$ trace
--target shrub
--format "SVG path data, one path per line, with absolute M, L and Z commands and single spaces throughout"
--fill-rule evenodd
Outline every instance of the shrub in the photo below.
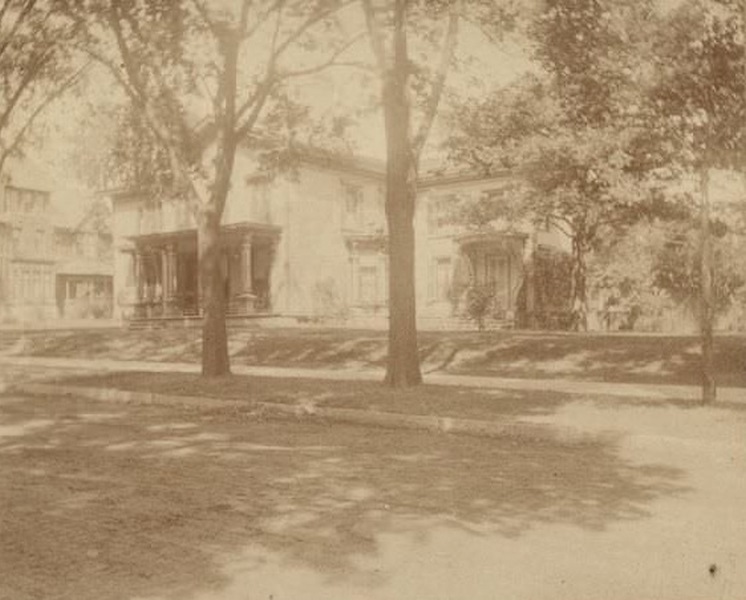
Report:
M 489 313 L 492 307 L 494 298 L 494 290 L 488 286 L 475 284 L 468 288 L 466 294 L 466 303 L 465 308 L 467 317 L 475 322 L 480 331 L 485 330 L 485 320 Z

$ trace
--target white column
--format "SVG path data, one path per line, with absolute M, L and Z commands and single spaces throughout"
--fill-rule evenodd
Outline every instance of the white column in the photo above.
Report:
M 252 239 L 251 234 L 246 234 L 242 241 L 240 252 L 240 264 L 242 287 L 242 294 L 253 294 L 252 267 Z

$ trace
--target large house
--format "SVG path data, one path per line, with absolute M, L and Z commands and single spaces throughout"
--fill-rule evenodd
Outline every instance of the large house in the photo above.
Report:
M 113 276 L 112 239 L 107 216 L 103 219 L 96 217 L 102 209 L 101 203 L 81 210 L 73 210 L 76 198 L 62 197 L 55 182 L 45 173 L 45 169 L 28 160 L 21 161 L 10 159 L 0 177 L 0 319 L 4 321 L 33 321 L 63 318 L 110 316 Z
M 350 324 L 383 324 L 387 313 L 388 281 L 387 241 L 384 208 L 385 167 L 381 161 L 335 157 L 315 152 L 306 153 L 293 173 L 270 180 L 263 176 L 246 150 L 237 157 L 233 180 L 222 221 L 223 263 L 229 318 L 235 321 L 280 315 L 297 321 L 320 320 Z M 423 177 L 415 220 L 416 242 L 416 288 L 419 317 L 424 325 L 441 326 L 453 316 L 459 290 L 467 280 L 494 290 L 493 316 L 510 322 L 514 315 L 527 252 L 538 245 L 560 245 L 564 242 L 556 231 L 532 232 L 529 227 L 504 224 L 481 230 L 453 226 L 448 210 L 456 196 L 502 193 L 511 186 L 509 175 L 488 179 L 464 175 Z M 130 191 L 112 193 L 115 254 L 115 304 L 122 317 L 138 322 L 196 322 L 200 312 L 197 260 L 197 233 L 192 213 L 183 201 L 154 198 Z

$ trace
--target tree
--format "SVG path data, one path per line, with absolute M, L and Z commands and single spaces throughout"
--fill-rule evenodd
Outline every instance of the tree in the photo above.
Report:
M 746 91 L 743 8 L 742 3 L 735 0 L 718 0 L 714 1 L 688 0 L 669 15 L 658 34 L 656 73 L 658 84 L 652 89 L 651 98 L 659 121 L 658 126 L 665 135 L 671 160 L 668 171 L 679 180 L 695 179 L 698 187 L 691 195 L 698 200 L 700 237 L 700 272 L 698 278 L 702 356 L 702 403 L 710 403 L 716 400 L 716 384 L 713 374 L 714 339 L 713 334 L 716 304 L 710 192 L 711 173 L 714 168 L 742 168 L 744 157 L 746 110 Z
M 498 29 L 506 24 L 509 14 L 501 5 L 491 2 L 446 0 L 435 2 L 412 0 L 362 0 L 370 40 L 381 84 L 381 103 L 384 115 L 387 159 L 385 210 L 388 224 L 390 277 L 389 292 L 389 343 L 385 382 L 394 388 L 416 385 L 422 382 L 417 343 L 414 255 L 414 218 L 420 160 L 437 113 L 457 43 L 460 22 L 469 16 L 483 27 Z M 428 56 L 436 56 L 436 63 L 427 60 Z M 420 52 L 410 51 L 419 44 Z
M 317 72 L 335 63 L 360 36 L 344 39 L 335 14 L 351 0 L 278 0 L 227 2 L 208 2 L 204 0 L 71 0 L 70 10 L 90 31 L 84 50 L 106 68 L 127 95 L 135 110 L 133 127 L 145 127 L 159 156 L 166 161 L 170 193 L 185 198 L 192 208 L 197 222 L 199 275 L 203 313 L 202 375 L 218 376 L 230 373 L 225 316 L 226 302 L 220 267 L 220 223 L 232 177 L 237 148 L 259 138 L 270 139 L 279 132 L 277 125 L 290 121 L 295 108 L 285 92 L 288 80 Z
M 524 214 L 562 230 L 572 242 L 571 308 L 573 327 L 583 331 L 587 326 L 587 256 L 607 231 L 627 225 L 641 214 L 646 192 L 639 178 L 643 170 L 636 146 L 638 137 L 644 132 L 638 113 L 641 100 L 639 96 L 640 60 L 635 51 L 642 38 L 640 25 L 649 11 L 645 3 L 615 3 L 592 0 L 546 0 L 526 31 L 535 44 L 535 56 L 544 72 L 528 75 L 508 88 L 494 92 L 487 100 L 458 107 L 452 118 L 456 132 L 449 141 L 452 160 L 487 173 L 511 167 L 528 184 L 517 192 L 515 200 L 521 204 Z M 506 207 L 495 205 L 498 213 Z
M 57 99 L 74 85 L 85 68 L 85 64 L 78 64 L 77 68 L 69 45 L 79 32 L 62 13 L 59 4 L 49 0 L 1 0 L 0 5 L 0 104 L 0 173 L 7 158 L 20 150 L 38 117 Z

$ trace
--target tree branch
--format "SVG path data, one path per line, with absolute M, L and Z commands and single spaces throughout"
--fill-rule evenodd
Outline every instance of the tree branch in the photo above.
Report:
M 366 32 L 360 32 L 352 37 L 348 42 L 335 51 L 323 62 L 308 68 L 285 71 L 278 72 L 277 79 L 286 79 L 314 74 L 332 66 L 350 65 L 355 63 L 341 63 L 336 60 L 363 37 L 365 36 Z
M 80 68 L 42 100 L 27 118 L 25 123 L 16 134 L 11 144 L 6 147 L 0 148 L 0 172 L 2 172 L 2 167 L 7 158 L 16 150 L 31 127 L 40 114 L 53 102 L 78 82 L 83 73 L 91 66 L 89 62 Z
M 433 124 L 443 91 L 450 64 L 453 58 L 458 36 L 460 2 L 454 2 L 451 9 L 447 31 L 444 40 L 438 69 L 431 93 L 425 108 L 425 112 L 417 132 L 412 142 L 412 150 L 416 160 L 418 160 Z
M 19 29 L 32 9 L 35 5 L 37 0 L 29 0 L 23 7 L 22 9 L 9 31 L 5 32 L 4 39 L 0 45 L 0 56 L 2 56 L 12 40 L 14 39 Z M 3 5 L 2 16 L 4 15 L 10 3 Z
M 0 116 L 0 131 L 2 131 L 7 125 L 13 112 L 18 104 L 23 94 L 26 90 L 34 81 L 37 75 L 45 65 L 50 60 L 52 56 L 48 49 L 34 58 L 32 63 L 26 66 L 23 76 L 17 87 L 10 97 L 6 106 L 3 112 Z
M 363 9 L 365 15 L 366 23 L 371 42 L 371 46 L 378 66 L 379 74 L 383 77 L 386 71 L 386 56 L 384 39 L 380 28 L 375 18 L 375 10 L 372 4 L 372 0 L 362 0 Z

